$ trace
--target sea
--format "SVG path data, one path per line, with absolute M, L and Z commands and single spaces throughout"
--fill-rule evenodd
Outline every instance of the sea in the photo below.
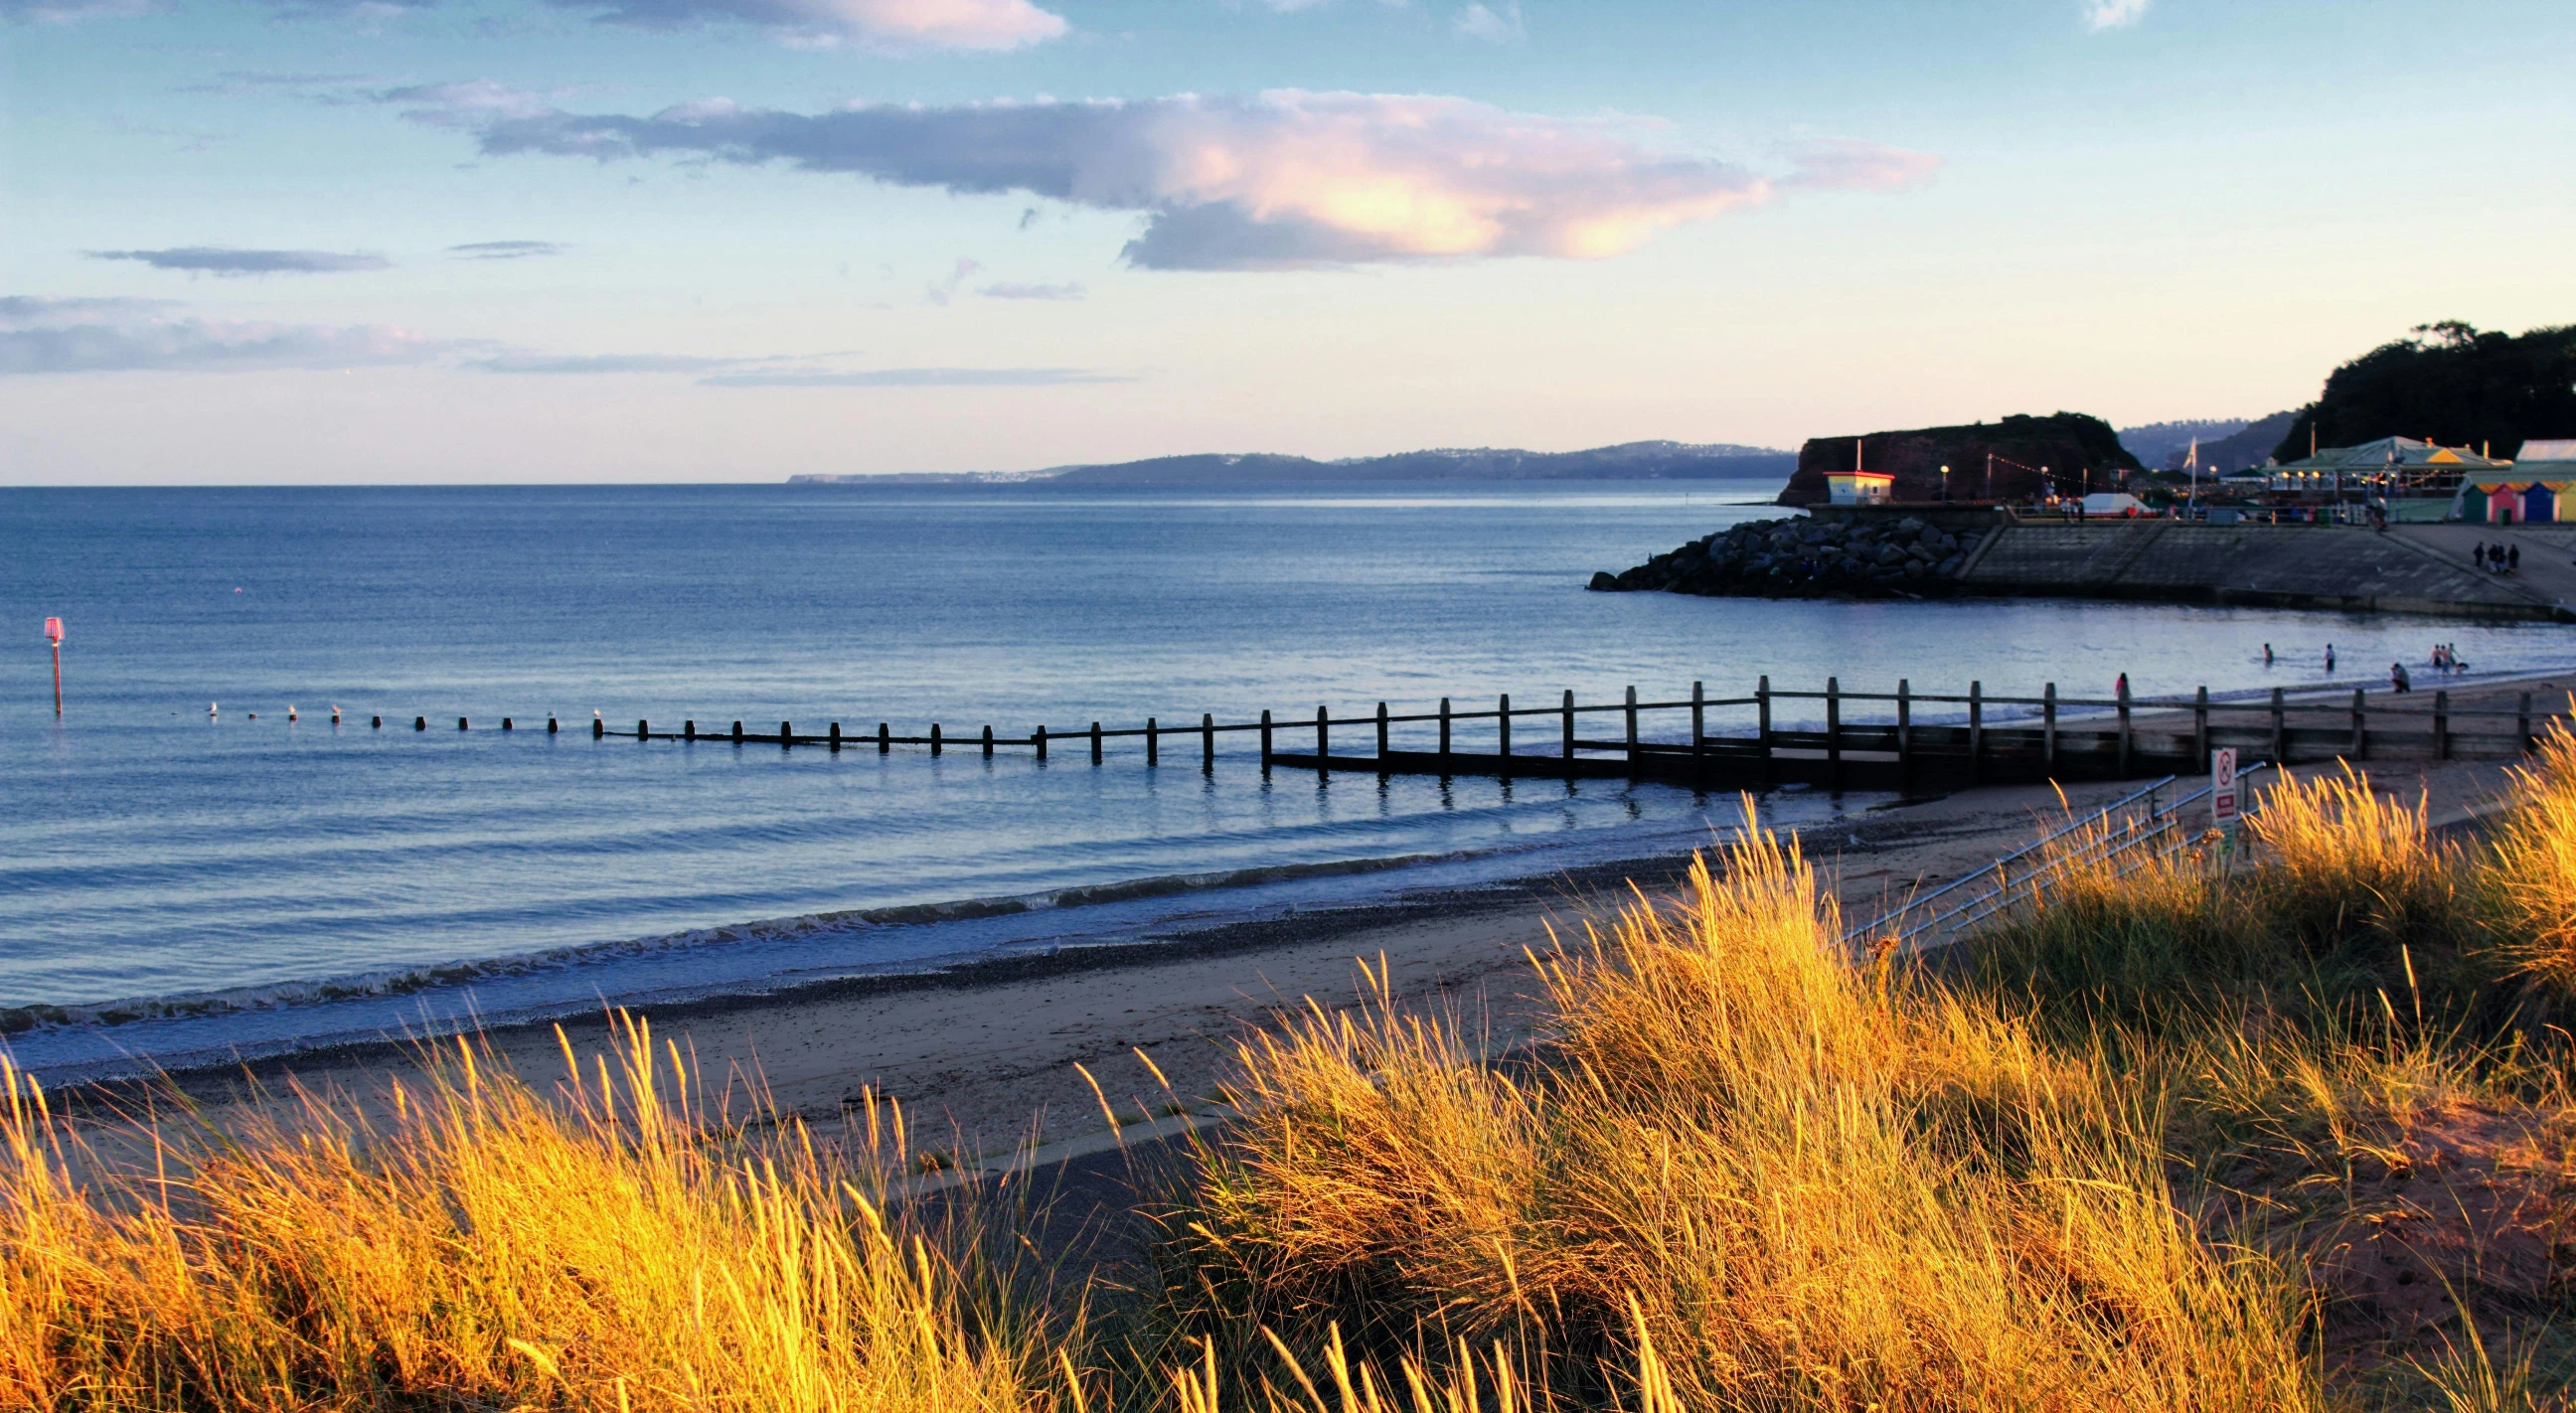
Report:
M 804 485 L 0 490 L 0 1043 L 14 1064 L 57 1082 L 594 1010 L 739 995 L 1072 947 L 1145 942 L 1212 924 L 1517 879 L 1694 847 L 1741 819 L 1741 799 L 1652 784 L 1262 773 L 1253 736 L 1228 736 L 1212 770 L 1185 736 L 1149 768 L 1139 741 L 981 755 L 976 735 L 1278 717 L 1284 749 L 1306 749 L 1319 704 L 1338 715 L 1556 701 L 1744 695 L 1763 674 L 1779 689 L 1913 690 L 2104 696 L 2123 671 L 2141 696 L 2367 680 L 2450 641 L 2479 677 L 2576 665 L 2576 629 L 2060 600 L 1774 601 L 1585 592 L 1588 576 L 1774 510 L 1767 481 L 1203 488 Z M 612 723 L 844 731 L 947 735 L 946 753 L 592 739 L 593 712 Z M 1756 802 L 1766 820 L 1821 831 L 1885 798 L 1786 789 Z M 55 717 L 45 617 L 62 617 L 62 716 Z M 1554 733 L 1530 722 L 1521 749 L 1549 749 Z M 1490 749 L 1488 724 L 1457 746 Z

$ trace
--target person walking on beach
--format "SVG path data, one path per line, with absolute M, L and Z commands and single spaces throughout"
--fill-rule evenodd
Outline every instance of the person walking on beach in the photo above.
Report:
M 2411 680 L 2402 662 L 2391 662 L 2390 677 L 2392 688 L 2395 692 L 2406 693 L 2411 691 Z

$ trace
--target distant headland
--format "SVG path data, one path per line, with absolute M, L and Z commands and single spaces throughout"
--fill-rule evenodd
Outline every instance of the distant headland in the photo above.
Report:
M 1798 454 L 1783 450 L 1731 444 L 1692 444 L 1665 440 L 1634 442 L 1566 453 L 1487 448 L 1426 450 L 1363 458 L 1321 460 L 1294 455 L 1213 453 L 1165 457 L 1119 463 L 1074 465 L 1022 472 L 794 475 L 789 483 L 884 486 L 1031 484 L 1094 485 L 1227 485 L 1427 481 L 1482 482 L 1644 480 L 1786 477 L 1798 467 Z

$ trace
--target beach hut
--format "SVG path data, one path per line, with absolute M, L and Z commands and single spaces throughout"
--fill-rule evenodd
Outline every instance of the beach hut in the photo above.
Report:
M 2490 523 L 2554 523 L 2569 518 L 2576 508 L 2565 499 L 2576 486 L 2576 440 L 2534 440 L 2525 442 L 2520 455 L 2514 462 L 2492 464 L 2467 471 L 2455 501 L 2455 520 Z
M 1830 471 L 1826 476 L 1829 488 L 1829 503 L 1835 505 L 1861 505 L 1886 504 L 1892 499 L 1892 473 L 1873 472 L 1854 469 L 1850 471 Z

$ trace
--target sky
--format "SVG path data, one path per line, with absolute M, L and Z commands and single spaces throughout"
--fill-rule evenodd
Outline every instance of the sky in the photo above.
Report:
M 2440 318 L 2512 330 L 2576 320 L 2576 25 L 2558 0 L 787 0 L 0 0 L 0 485 L 778 480 L 792 474 L 1010 470 L 1215 450 L 1358 456 L 1449 445 L 1561 450 L 1656 438 L 1792 448 L 1809 437 L 2069 409 L 2133 423 L 2262 414 L 2308 401 L 2332 365 Z

